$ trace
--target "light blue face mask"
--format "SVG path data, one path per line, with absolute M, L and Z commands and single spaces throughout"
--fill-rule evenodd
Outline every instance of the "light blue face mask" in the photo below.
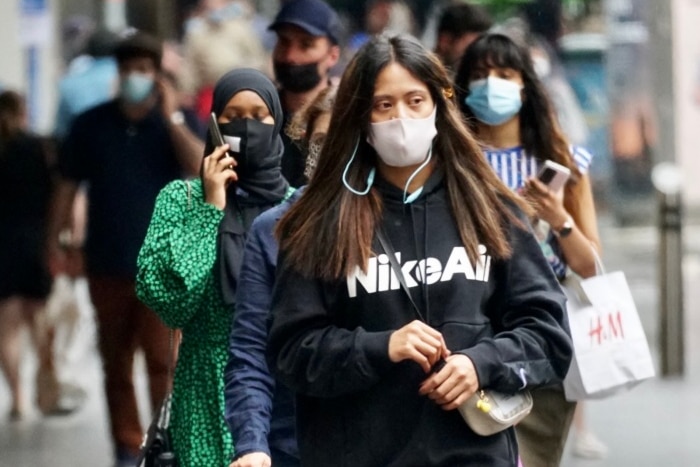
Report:
M 154 86 L 154 79 L 151 75 L 147 74 L 132 72 L 123 79 L 120 84 L 120 95 L 126 102 L 134 104 L 140 103 L 150 96 Z
M 491 125 L 499 125 L 504 123 L 516 115 L 520 110 L 522 106 L 521 89 L 520 85 L 511 81 L 495 77 L 489 77 L 486 79 L 476 80 L 471 82 L 469 86 L 470 92 L 465 101 L 477 119 L 486 124 Z
M 346 165 L 342 177 L 342 181 L 345 187 L 351 192 L 359 196 L 363 196 L 369 193 L 375 179 L 376 169 L 372 168 L 368 175 L 365 190 L 361 191 L 357 190 L 350 186 L 347 180 L 347 172 L 355 157 L 359 144 L 359 139 L 358 139 L 350 159 Z M 410 203 L 416 200 L 422 192 L 423 188 L 422 186 L 409 195 L 407 193 L 408 187 L 415 176 L 430 162 L 432 155 L 432 145 L 431 143 L 426 159 L 411 175 L 408 179 L 404 188 L 403 199 L 404 204 Z

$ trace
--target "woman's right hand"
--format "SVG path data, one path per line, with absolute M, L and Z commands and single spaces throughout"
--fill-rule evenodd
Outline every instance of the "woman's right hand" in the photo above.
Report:
M 434 364 L 440 360 L 448 357 L 451 353 L 447 348 L 441 333 L 419 320 L 414 320 L 391 334 L 389 342 L 389 356 L 390 360 L 397 363 L 404 360 L 412 360 L 419 364 L 427 374 L 429 373 Z
M 238 176 L 234 169 L 237 164 L 236 160 L 228 154 L 229 145 L 225 144 L 216 148 L 213 152 L 203 158 L 201 176 L 206 202 L 215 206 L 220 209 L 224 209 L 226 204 L 226 190 L 229 184 L 238 180 Z

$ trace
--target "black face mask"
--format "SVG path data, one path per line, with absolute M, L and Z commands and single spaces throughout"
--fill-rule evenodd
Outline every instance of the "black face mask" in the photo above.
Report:
M 320 83 L 321 79 L 318 69 L 319 62 L 302 65 L 296 65 L 279 62 L 273 62 L 275 76 L 283 89 L 296 93 L 309 91 L 314 88 Z
M 270 155 L 273 142 L 274 125 L 263 123 L 257 120 L 245 118 L 246 119 L 235 119 L 227 123 L 219 124 L 222 135 L 231 148 L 230 150 L 237 162 L 235 169 L 239 176 L 244 176 L 253 173 L 264 165 L 265 161 Z

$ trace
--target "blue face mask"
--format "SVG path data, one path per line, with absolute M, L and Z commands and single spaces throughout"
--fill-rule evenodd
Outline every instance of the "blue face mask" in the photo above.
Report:
M 127 102 L 133 104 L 141 103 L 151 95 L 154 85 L 154 79 L 151 75 L 133 72 L 123 78 L 120 84 L 120 96 Z
M 511 81 L 495 77 L 489 77 L 486 79 L 472 81 L 469 86 L 470 92 L 465 101 L 477 119 L 486 124 L 491 125 L 499 125 L 504 123 L 516 115 L 520 110 L 522 106 L 521 89 L 520 85 Z

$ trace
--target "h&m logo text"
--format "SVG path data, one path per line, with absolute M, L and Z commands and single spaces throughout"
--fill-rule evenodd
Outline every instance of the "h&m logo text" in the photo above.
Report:
M 454 247 L 444 267 L 439 259 L 432 257 L 419 260 L 410 260 L 401 265 L 401 253 L 396 251 L 396 260 L 401 266 L 401 271 L 409 288 L 418 286 L 419 283 L 431 284 L 449 281 L 456 275 L 464 275 L 466 280 L 488 282 L 491 260 L 491 256 L 486 255 L 486 246 L 479 245 L 479 258 L 475 267 L 471 262 L 464 247 Z M 366 274 L 359 266 L 347 278 L 348 293 L 351 298 L 357 296 L 357 283 L 361 285 L 367 293 L 373 293 L 400 289 L 400 283 L 389 262 L 389 258 L 385 253 L 378 256 L 370 258 Z

